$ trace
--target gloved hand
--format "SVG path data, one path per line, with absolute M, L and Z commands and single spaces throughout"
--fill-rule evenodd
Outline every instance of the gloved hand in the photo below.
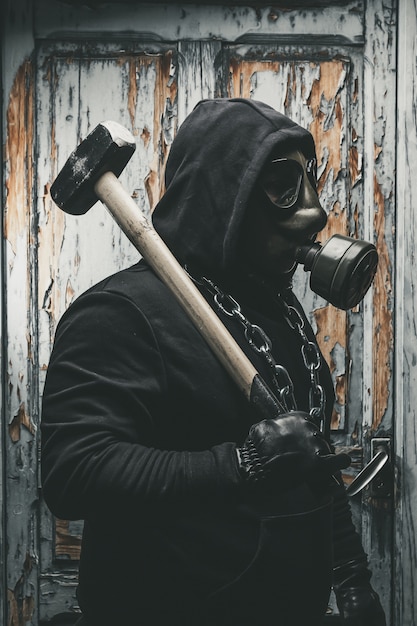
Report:
M 342 623 L 347 626 L 386 626 L 385 614 L 380 602 L 379 596 L 373 589 L 369 582 L 370 574 L 365 565 L 367 564 L 353 561 L 341 566 L 334 568 L 334 590 L 337 604 L 342 618 Z
M 252 426 L 243 445 L 237 448 L 240 465 L 244 478 L 250 483 L 256 483 L 260 481 L 273 484 L 274 489 L 284 488 L 306 482 L 316 485 L 328 481 L 329 477 L 337 471 L 350 465 L 351 459 L 347 454 L 334 454 L 315 424 L 309 419 L 309 415 L 302 412 L 293 411 L 272 419 L 264 420 Z

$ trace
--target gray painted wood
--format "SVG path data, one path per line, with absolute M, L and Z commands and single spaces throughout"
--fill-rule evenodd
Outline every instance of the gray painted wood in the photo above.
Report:
M 417 9 L 415 1 L 399 2 L 398 24 L 397 131 L 397 209 L 396 232 L 395 347 L 396 370 L 395 385 L 395 451 L 396 477 L 395 504 L 396 510 L 395 541 L 394 608 L 395 624 L 409 624 L 414 626 L 417 622 L 417 501 L 416 492 L 417 464 L 416 413 L 417 401 L 417 349 L 416 334 L 417 304 L 415 282 L 417 273 L 416 262 L 416 242 L 417 192 L 415 170 L 417 163 L 416 93 L 417 77 L 416 61 L 417 51 Z
M 37 559 L 39 553 L 37 539 L 38 499 L 37 468 L 37 375 L 34 371 L 36 344 L 31 306 L 34 284 L 31 268 L 35 268 L 30 205 L 33 199 L 33 174 L 34 154 L 33 131 L 33 67 L 29 59 L 35 44 L 30 26 L 31 8 L 27 2 L 18 1 L 2 7 L 8 19 L 3 21 L 2 56 L 2 82 L 4 98 L 2 121 L 3 158 L 2 165 L 2 221 L 4 237 L 2 243 L 2 269 L 4 310 L 2 320 L 2 382 L 3 386 L 1 468 L 3 479 L 1 499 L 3 503 L 1 567 L 2 587 L 0 620 L 6 623 L 7 605 L 16 614 L 18 604 L 21 616 L 30 620 L 35 605 L 34 594 L 38 584 Z M 14 20 L 9 20 L 12 9 Z
M 366 459 L 370 458 L 370 444 L 373 436 L 393 437 L 394 331 L 394 303 L 393 299 L 395 256 L 395 145 L 396 139 L 395 116 L 395 95 L 396 2 L 376 2 L 368 3 L 366 20 L 368 25 L 364 53 L 364 94 L 365 98 L 364 119 L 365 135 L 364 139 L 365 205 L 369 208 L 367 230 L 377 246 L 380 258 L 378 275 L 375 282 L 372 299 L 364 319 L 364 325 L 372 332 L 364 333 L 364 386 L 363 439 Z M 375 497 L 370 489 L 364 492 L 362 500 L 362 527 L 365 547 L 373 564 L 374 579 L 389 615 L 389 601 L 392 581 L 386 572 L 392 572 L 393 498 Z

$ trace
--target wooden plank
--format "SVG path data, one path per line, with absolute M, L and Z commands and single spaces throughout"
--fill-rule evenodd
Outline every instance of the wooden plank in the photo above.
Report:
M 34 43 L 32 33 L 31 8 L 24 0 L 8 1 L 3 6 L 2 84 L 4 97 L 2 101 L 3 139 L 3 228 L 2 255 L 4 283 L 2 287 L 5 306 L 2 318 L 6 323 L 2 344 L 5 348 L 2 358 L 2 373 L 3 391 L 1 455 L 2 463 L 2 495 L 6 498 L 3 502 L 0 555 L 1 563 L 0 584 L 3 591 L 0 598 L 0 622 L 18 626 L 34 623 L 38 585 L 37 506 L 38 502 L 37 453 L 37 434 L 38 414 L 36 401 L 37 378 L 33 371 L 36 358 L 36 340 L 35 333 L 36 313 L 32 307 L 32 296 L 37 277 L 31 270 L 34 266 L 33 214 L 34 154 L 34 67 L 31 59 Z
M 230 52 L 230 80 L 228 92 L 229 96 L 250 97 L 264 101 L 310 130 L 315 140 L 318 160 L 319 184 L 318 188 L 321 200 L 328 213 L 328 225 L 318 238 L 323 242 L 333 233 L 349 234 L 346 166 L 348 159 L 346 148 L 349 123 L 348 117 L 349 69 L 349 59 L 312 60 L 315 51 L 304 49 L 277 49 L 274 55 L 271 47 L 256 48 L 257 59 L 253 59 L 254 53 L 250 47 L 233 47 Z M 333 418 L 333 429 L 341 429 L 345 427 L 348 364 L 347 359 L 347 315 L 312 293 L 308 286 L 309 275 L 298 269 L 294 279 L 294 285 L 307 310 L 311 312 L 311 322 L 317 330 L 317 338 L 331 369 L 338 395 Z
M 333 372 L 337 398 L 333 427 L 339 429 L 335 443 L 339 446 L 355 443 L 360 448 L 364 446 L 363 461 L 369 460 L 371 439 L 376 435 L 388 435 L 392 426 L 390 407 L 392 395 L 392 330 L 391 271 L 393 260 L 393 247 L 389 237 L 393 216 L 391 183 L 394 179 L 394 154 L 390 147 L 395 145 L 392 104 L 386 94 L 393 87 L 385 53 L 390 49 L 393 38 L 391 16 L 386 11 L 382 14 L 372 14 L 367 18 L 371 24 L 374 18 L 381 19 L 381 34 L 377 30 L 368 46 L 373 49 L 376 68 L 363 79 L 363 62 L 354 52 L 348 51 L 334 59 L 318 60 L 313 51 L 279 48 L 275 55 L 270 47 L 264 47 L 266 54 L 262 59 L 262 50 L 258 45 L 256 58 L 250 47 L 230 47 L 230 80 L 228 94 L 262 99 L 312 131 L 317 146 L 321 197 L 329 213 L 328 227 L 320 238 L 324 240 L 335 231 L 375 240 L 381 258 L 375 285 L 365 303 L 347 314 L 319 304 L 317 298 L 308 293 L 305 277 L 296 276 L 295 286 L 307 310 L 311 310 L 318 340 Z M 354 516 L 358 529 L 363 535 L 366 549 L 371 559 L 375 586 L 381 594 L 389 618 L 390 613 L 392 502 L 390 498 L 375 498 L 369 488 L 364 494 L 362 510 L 359 500 L 353 504 Z M 363 383 L 363 369 L 365 362 L 367 370 L 366 389 Z M 347 401 L 349 405 L 349 419 L 345 418 Z M 368 97 L 370 88 L 376 100 Z M 381 122 L 374 123 L 378 113 Z M 366 169 L 363 162 L 362 152 L 365 156 Z M 368 194 L 372 184 L 373 194 Z
M 417 55 L 417 9 L 414 1 L 406 0 L 398 5 L 398 31 L 401 35 L 398 41 L 398 100 L 397 118 L 398 130 L 397 153 L 397 199 L 396 244 L 397 257 L 396 270 L 395 344 L 396 376 L 395 393 L 397 401 L 395 409 L 396 415 L 396 495 L 395 499 L 396 513 L 395 535 L 396 539 L 394 603 L 394 625 L 416 624 L 417 614 L 417 454 L 416 424 L 417 420 L 417 333 L 416 329 L 417 309 L 416 278 L 417 274 L 416 259 L 416 221 L 417 191 L 415 183 L 415 168 L 417 161 L 416 87 L 417 83 L 417 71 L 415 62 Z
M 38 298 L 39 304 L 38 327 L 40 384 L 42 389 L 56 325 L 63 312 L 76 297 L 100 279 L 135 262 L 139 255 L 100 203 L 82 218 L 66 217 L 52 202 L 48 194 L 50 185 L 69 154 L 98 122 L 111 118 L 129 128 L 137 139 L 137 149 L 121 178 L 125 186 L 146 214 L 150 213 L 163 191 L 163 169 L 176 128 L 177 73 L 175 48 L 151 43 L 123 52 L 114 44 L 81 46 L 73 44 L 46 45 L 39 51 L 38 64 L 43 68 L 38 81 L 38 121 L 40 133 L 37 137 L 40 155 L 38 173 Z M 60 520 L 53 520 L 44 507 L 42 511 L 41 536 L 42 547 L 41 556 L 42 579 L 39 602 L 40 617 L 46 619 L 63 610 L 73 613 L 79 611 L 76 596 L 76 569 L 80 546 L 80 525 Z M 112 88 L 103 98 L 103 91 L 109 84 Z
M 365 461 L 369 460 L 371 441 L 376 436 L 392 437 L 393 419 L 393 298 L 392 289 L 395 254 L 393 235 L 395 224 L 395 150 L 396 140 L 395 117 L 395 73 L 396 27 L 396 1 L 375 0 L 367 5 L 365 17 L 366 24 L 373 25 L 367 29 L 367 37 L 364 52 L 364 78 L 363 89 L 364 111 L 364 191 L 368 236 L 377 246 L 380 258 L 371 301 L 367 301 L 364 320 L 365 326 L 364 359 L 363 424 Z M 387 623 L 391 622 L 393 503 L 391 498 L 376 498 L 370 488 L 363 492 L 362 527 L 364 546 L 371 560 L 373 573 L 373 582 L 381 597 L 387 616 Z

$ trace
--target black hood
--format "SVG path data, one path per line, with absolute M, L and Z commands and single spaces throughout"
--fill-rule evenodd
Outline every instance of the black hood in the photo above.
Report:
M 297 147 L 309 158 L 315 158 L 314 142 L 310 133 L 266 104 L 253 100 L 236 98 L 204 100 L 198 103 L 179 129 L 171 148 L 166 167 L 166 193 L 154 210 L 153 221 L 156 229 L 178 260 L 190 268 L 199 268 L 214 277 L 234 274 L 237 257 L 237 245 L 240 227 L 252 189 L 265 162 L 272 152 L 275 158 Z

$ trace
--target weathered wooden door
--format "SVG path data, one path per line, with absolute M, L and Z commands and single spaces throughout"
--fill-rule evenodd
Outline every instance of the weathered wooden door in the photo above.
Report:
M 373 289 L 355 310 L 342 313 L 313 294 L 308 285 L 308 275 L 298 270 L 295 285 L 304 302 L 333 375 L 337 396 L 333 419 L 333 438 L 338 446 L 349 449 L 355 462 L 344 478 L 349 482 L 381 445 L 391 452 L 391 468 L 352 502 L 355 519 L 371 561 L 375 585 L 382 597 L 390 624 L 414 625 L 412 614 L 403 595 L 406 583 L 394 593 L 395 552 L 401 550 L 394 542 L 394 405 L 394 301 L 395 247 L 396 89 L 395 70 L 397 8 L 395 2 L 303 2 L 275 8 L 257 2 L 257 8 L 236 2 L 228 6 L 121 2 L 88 3 L 37 0 L 30 15 L 21 2 L 21 29 L 30 28 L 33 46 L 10 80 L 5 133 L 6 160 L 5 271 L 7 286 L 5 338 L 8 345 L 4 416 L 8 426 L 3 435 L 4 475 L 5 580 L 9 599 L 4 605 L 8 625 L 45 623 L 61 613 L 77 614 L 75 589 L 82 523 L 54 519 L 44 507 L 38 483 L 39 405 L 55 327 L 65 308 L 86 288 L 103 277 L 136 261 L 138 255 L 100 204 L 84 217 L 65 216 L 51 202 L 48 189 L 72 149 L 98 122 L 111 118 L 130 128 L 137 140 L 137 151 L 120 179 L 147 214 L 163 192 L 163 169 L 175 131 L 198 100 L 217 96 L 248 97 L 265 101 L 313 132 L 318 152 L 320 197 L 330 217 L 322 241 L 335 232 L 375 241 L 381 260 Z M 9 4 L 9 23 L 17 24 Z

